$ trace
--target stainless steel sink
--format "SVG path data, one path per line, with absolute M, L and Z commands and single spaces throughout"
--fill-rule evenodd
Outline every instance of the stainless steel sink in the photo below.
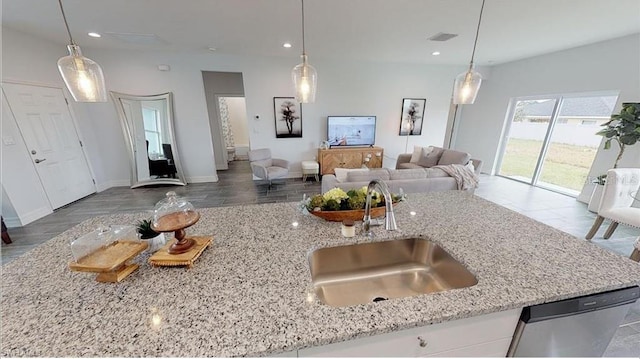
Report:
M 394 298 L 407 297 L 459 288 L 469 287 L 477 284 L 477 278 L 459 262 L 454 259 L 440 246 L 427 240 L 418 238 L 410 238 L 316 249 L 309 256 L 309 261 L 314 289 L 316 294 L 321 301 L 331 306 L 339 307 L 374 302 Z

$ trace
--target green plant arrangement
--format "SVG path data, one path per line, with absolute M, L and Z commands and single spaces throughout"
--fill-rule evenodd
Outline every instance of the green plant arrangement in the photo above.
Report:
M 160 234 L 160 233 L 153 230 L 151 224 L 152 226 L 152 221 L 148 219 L 144 219 L 137 222 L 136 226 L 137 232 L 141 235 L 141 239 L 149 239 L 154 238 Z
M 627 146 L 631 146 L 640 141 L 640 103 L 623 103 L 620 113 L 612 115 L 610 120 L 601 125 L 605 127 L 596 133 L 606 138 L 604 149 L 609 150 L 613 141 L 617 143 L 619 147 L 619 151 L 614 164 L 613 168 L 617 168 L 619 160 L 621 159 Z M 606 180 L 606 173 L 597 177 L 593 182 L 599 184 L 604 184 Z
M 334 188 L 322 194 L 318 194 L 303 200 L 303 205 L 309 212 L 320 211 L 333 211 L 356 210 L 361 210 L 365 208 L 367 186 L 365 186 L 359 189 L 346 192 L 339 188 Z M 385 206 L 385 201 L 384 196 L 373 190 L 372 195 L 371 204 L 372 208 Z M 391 194 L 393 204 L 402 201 L 407 197 L 403 194 Z

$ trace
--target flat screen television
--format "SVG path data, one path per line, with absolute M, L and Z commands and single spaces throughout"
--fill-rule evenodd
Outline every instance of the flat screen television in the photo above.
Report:
M 375 145 L 376 116 L 327 116 L 327 137 L 330 146 L 371 146 Z

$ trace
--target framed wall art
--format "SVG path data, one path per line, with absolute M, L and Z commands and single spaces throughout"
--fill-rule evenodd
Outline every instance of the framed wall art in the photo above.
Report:
M 302 138 L 302 122 L 301 105 L 296 101 L 294 97 L 274 97 L 274 113 L 276 134 L 276 138 Z
M 403 98 L 399 136 L 421 135 L 426 99 Z

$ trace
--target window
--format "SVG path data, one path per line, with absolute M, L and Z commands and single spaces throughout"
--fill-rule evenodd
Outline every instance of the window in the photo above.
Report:
M 148 142 L 148 148 L 149 158 L 156 159 L 162 155 L 162 151 L 161 146 L 162 143 L 161 130 L 159 111 L 153 108 L 143 107 L 142 112 L 145 134 L 145 138 Z

